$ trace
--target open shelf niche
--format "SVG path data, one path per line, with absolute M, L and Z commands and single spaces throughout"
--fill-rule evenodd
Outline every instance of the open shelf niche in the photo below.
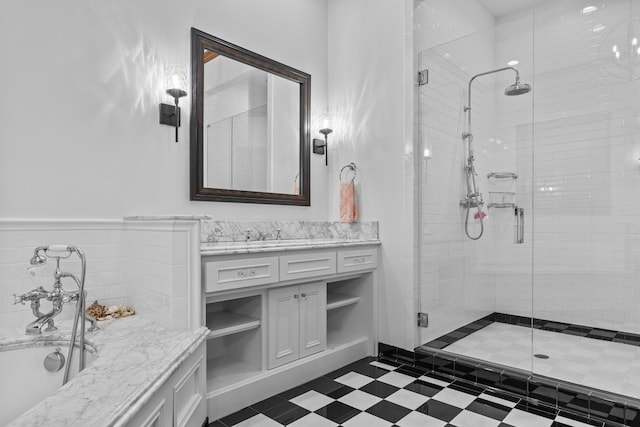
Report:
M 327 347 L 331 349 L 369 337 L 373 337 L 374 325 L 371 316 L 371 309 L 373 302 L 371 275 L 366 273 L 363 276 L 327 283 Z
M 206 307 L 206 325 L 211 330 L 207 343 L 207 384 L 209 390 L 221 388 L 259 374 L 262 368 L 261 295 L 246 297 L 208 303 Z

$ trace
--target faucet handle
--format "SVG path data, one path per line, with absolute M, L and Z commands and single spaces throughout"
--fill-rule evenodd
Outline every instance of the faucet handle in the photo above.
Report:
M 13 304 L 14 305 L 20 303 L 25 306 L 24 297 L 23 295 L 17 296 L 14 292 L 13 297 L 14 299 Z

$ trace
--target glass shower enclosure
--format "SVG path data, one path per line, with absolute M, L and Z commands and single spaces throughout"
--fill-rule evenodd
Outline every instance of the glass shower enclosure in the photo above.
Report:
M 602 0 L 593 4 L 576 0 L 545 2 L 511 18 L 500 18 L 495 26 L 418 53 L 418 67 L 425 77 L 417 89 L 416 111 L 419 152 L 425 155 L 419 166 L 420 249 L 419 254 L 419 310 L 429 315 L 429 326 L 419 330 L 422 348 L 491 364 L 640 402 L 640 214 L 640 51 L 640 6 L 637 0 Z M 532 90 L 513 96 L 506 91 L 515 84 L 515 69 Z

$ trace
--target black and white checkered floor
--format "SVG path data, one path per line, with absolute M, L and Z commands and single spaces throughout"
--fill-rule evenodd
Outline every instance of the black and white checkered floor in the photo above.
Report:
M 374 358 L 365 358 L 300 386 L 277 395 L 209 424 L 209 427 L 276 427 L 284 425 L 298 427 L 388 427 L 392 426 L 409 427 L 507 427 L 596 426 L 606 427 L 610 425 L 586 419 L 542 405 L 532 405 L 512 395 L 475 386 L 411 366 Z

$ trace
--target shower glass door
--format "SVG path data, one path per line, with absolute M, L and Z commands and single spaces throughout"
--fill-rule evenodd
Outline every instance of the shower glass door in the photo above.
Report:
M 420 329 L 420 342 L 426 347 L 473 359 L 511 367 L 529 374 L 532 368 L 532 227 L 533 205 L 532 191 L 533 175 L 533 94 L 535 90 L 533 54 L 533 19 L 528 16 L 419 52 L 420 70 L 428 70 L 428 83 L 419 87 L 418 110 L 419 153 L 424 153 L 424 160 L 419 163 L 421 223 L 420 262 L 420 311 L 429 314 L 429 327 Z M 530 84 L 534 91 L 513 96 L 517 72 L 521 83 Z M 469 142 L 473 158 L 470 163 Z
M 596 390 L 599 395 L 640 406 L 640 221 L 639 209 L 640 165 L 640 0 L 562 0 L 535 4 L 513 19 L 500 18 L 491 28 L 418 52 L 419 70 L 428 70 L 428 83 L 418 87 L 416 104 L 418 143 L 425 160 L 418 162 L 420 210 L 419 310 L 429 314 L 429 327 L 419 329 L 422 346 L 522 370 L 534 375 Z M 466 133 L 473 134 L 474 167 L 486 217 L 473 210 L 468 221 L 461 200 L 470 199 L 465 168 L 469 165 Z M 468 123 L 468 85 L 473 76 L 513 65 L 533 91 L 519 96 L 504 96 L 505 88 L 513 84 L 513 72 L 507 70 L 481 76 L 472 82 L 471 127 Z M 516 243 L 518 225 L 524 224 L 524 243 Z
M 533 337 L 533 372 L 537 374 L 640 400 L 640 291 L 638 285 L 640 265 L 640 217 L 637 213 L 640 172 L 640 1 L 607 0 L 597 2 L 571 1 L 549 2 L 535 11 L 535 134 L 534 229 L 535 234 L 534 263 L 533 311 L 536 324 Z

